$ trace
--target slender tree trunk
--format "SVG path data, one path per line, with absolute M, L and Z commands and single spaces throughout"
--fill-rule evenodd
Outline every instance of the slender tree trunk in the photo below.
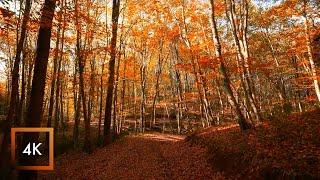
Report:
M 296 95 L 299 111 L 300 113 L 304 112 L 304 110 L 301 100 L 301 96 L 300 89 L 297 89 L 295 92 L 295 97 Z M 295 78 L 298 79 L 299 77 L 299 69 L 297 61 L 297 57 L 295 56 L 293 57 L 292 58 L 292 64 L 295 70 Z
M 140 128 L 140 132 L 144 132 L 145 130 L 145 112 L 146 96 L 146 91 L 145 93 L 146 87 L 146 65 L 145 67 L 144 62 L 142 62 L 142 64 L 140 68 L 141 91 L 141 95 L 140 112 L 140 123 L 141 121 Z
M 122 125 L 123 123 L 124 125 L 125 119 L 124 111 L 125 101 L 126 85 L 126 73 L 127 67 L 126 52 L 125 54 L 126 50 L 124 46 L 124 62 L 123 73 L 124 73 L 122 81 L 122 85 L 121 100 L 121 104 L 120 111 L 121 113 L 120 118 L 121 116 L 120 121 L 119 133 L 121 131 Z
M 27 24 L 29 20 L 30 14 L 31 4 L 31 0 L 26 0 L 25 3 L 25 8 L 21 29 L 20 39 L 18 40 L 16 53 L 14 62 L 14 66 L 11 74 L 12 82 L 11 80 L 11 85 L 7 85 L 9 90 L 11 87 L 10 102 L 8 112 L 3 128 L 4 135 L 2 139 L 0 139 L 0 148 L 1 146 L 0 152 L 0 156 L 3 157 L 11 157 L 9 156 L 8 155 L 9 151 L 8 147 L 9 143 L 9 137 L 10 129 L 12 125 L 12 123 L 18 124 L 17 113 L 18 115 L 19 93 L 19 69 L 21 58 L 21 52 L 23 51 L 24 43 L 26 38 Z M 10 171 L 7 166 L 9 159 L 6 159 L 0 162 L 0 172 L 4 171 L 3 172 L 4 175 L 9 175 L 9 171 Z
M 182 92 L 182 84 L 181 80 L 180 76 L 181 77 L 180 73 L 176 70 L 175 72 L 177 80 L 177 88 L 176 86 L 178 98 L 177 109 L 176 117 L 177 119 L 177 130 L 179 134 L 181 131 L 180 123 L 181 121 L 182 116 L 182 112 L 181 108 L 183 99 Z
M 119 118 L 117 114 L 118 95 L 118 87 L 119 73 L 120 65 L 121 49 L 121 45 L 120 43 L 120 48 L 118 58 L 118 60 L 116 64 L 116 70 L 115 74 L 116 80 L 114 84 L 113 101 L 113 128 L 113 133 L 116 134 L 118 133 L 119 122 Z
M 98 129 L 98 139 L 102 138 L 101 137 L 101 125 L 102 119 L 103 103 L 103 80 L 104 68 L 104 64 L 105 66 L 104 62 L 103 62 L 101 70 L 100 83 L 100 105 L 99 114 Z
M 79 91 L 77 94 L 76 91 L 76 86 L 74 85 L 74 110 L 75 116 L 73 134 L 73 144 L 75 148 L 78 144 L 79 130 L 80 119 L 81 105 L 81 97 Z M 75 71 L 75 75 L 74 79 L 77 79 L 76 78 L 77 71 Z M 75 84 L 75 81 L 77 80 L 74 80 L 74 84 Z M 78 87 L 77 87 L 78 89 L 80 88 Z
M 216 24 L 215 20 L 214 5 L 214 0 L 210 0 L 211 5 L 212 9 L 212 15 L 211 13 L 212 19 L 212 24 L 213 38 L 215 49 L 215 54 L 219 61 L 219 69 L 221 74 L 223 78 L 223 86 L 226 93 L 228 97 L 228 100 L 230 104 L 236 113 L 237 119 L 241 129 L 244 130 L 251 128 L 251 124 L 247 121 L 243 115 L 237 102 L 233 94 L 231 87 L 231 83 L 228 75 L 222 58 L 221 47 L 220 41 Z
M 83 116 L 84 120 L 85 128 L 85 134 L 84 145 L 83 150 L 88 153 L 92 153 L 92 149 L 90 139 L 90 121 L 88 118 L 88 111 L 86 103 L 87 100 L 84 88 L 84 73 L 86 61 L 81 45 L 81 25 L 78 18 L 79 18 L 79 6 L 78 1 L 75 2 L 76 5 L 75 10 L 76 20 L 77 34 L 77 38 L 76 49 L 78 62 L 79 72 L 79 92 L 81 97 L 82 103 Z
M 151 126 L 151 120 L 150 123 L 150 129 L 152 125 L 154 126 L 156 122 L 156 102 L 159 95 L 159 87 L 160 79 L 162 71 L 162 65 L 163 59 L 162 55 L 163 51 L 163 43 L 161 39 L 160 46 L 161 46 L 160 49 L 158 57 L 158 61 L 156 73 L 156 79 L 155 90 L 155 94 L 153 99 L 152 108 L 152 120 L 153 122 Z
M 62 75 L 60 75 L 62 59 L 59 59 L 57 71 L 57 78 L 56 87 L 55 102 L 56 100 L 55 107 L 55 116 L 54 114 L 55 119 L 54 124 L 55 134 L 57 134 L 59 130 L 60 113 L 59 108 L 60 89 L 61 78 L 60 76 Z
M 63 132 L 63 126 L 65 122 L 63 121 L 65 121 L 64 116 L 64 105 L 63 101 L 64 103 L 63 99 L 64 101 L 63 92 L 63 78 L 62 78 L 60 86 L 60 93 L 61 91 L 60 96 L 60 118 L 61 116 L 60 121 L 60 126 L 62 129 Z
M 27 81 L 27 85 L 26 89 L 27 87 L 26 91 L 27 89 L 26 99 L 26 103 L 25 107 L 29 107 L 30 98 L 31 94 L 31 88 L 33 73 L 34 66 L 34 62 L 31 58 L 28 62 L 28 68 Z M 26 111 L 25 114 L 26 116 Z
M 112 102 L 113 96 L 112 96 L 114 85 L 115 64 L 116 54 L 117 37 L 118 23 L 120 7 L 120 0 L 113 0 L 112 19 L 112 32 L 111 45 L 111 49 L 109 65 L 109 73 L 107 94 L 105 110 L 104 129 L 104 145 L 111 143 L 112 139 L 111 138 L 111 132 L 110 128 L 111 124 L 111 118 Z
M 138 119 L 137 118 L 136 111 L 137 101 L 136 96 L 137 98 L 137 92 L 135 83 L 136 71 L 136 67 L 134 64 L 134 72 L 133 85 L 132 83 L 133 89 L 133 97 L 134 95 L 133 100 L 134 98 L 133 110 L 135 125 L 135 131 L 137 132 Z
M 316 65 L 313 58 L 313 55 L 311 43 L 310 32 L 308 22 L 308 18 L 306 10 L 307 6 L 307 1 L 305 0 L 302 2 L 304 3 L 303 6 L 304 13 L 303 15 L 304 19 L 304 23 L 305 37 L 307 46 L 308 58 L 310 65 L 311 75 L 313 80 L 315 92 L 319 103 L 320 103 L 320 91 L 319 82 L 318 78 Z
M 19 106 L 17 114 L 17 120 L 18 120 L 16 124 L 16 126 L 20 127 L 19 126 L 21 125 L 23 118 L 23 114 L 24 104 L 26 92 L 26 76 L 25 78 L 26 70 L 26 64 L 27 52 L 24 52 L 22 63 L 22 76 L 21 80 L 22 78 L 21 87 L 21 95 L 20 99 Z
M 237 19 L 236 14 L 236 8 L 235 1 L 233 0 L 229 0 L 229 5 L 225 5 L 229 7 L 229 13 L 227 13 L 231 26 L 233 35 L 237 50 L 238 57 L 240 61 L 242 69 L 241 74 L 242 72 L 243 84 L 244 92 L 246 100 L 247 100 L 248 108 L 250 108 L 255 116 L 257 121 L 260 121 L 261 117 L 259 110 L 256 105 L 255 98 L 252 88 L 253 88 L 251 84 L 251 74 L 249 68 L 249 55 L 247 41 L 247 30 L 248 8 L 248 4 L 247 0 L 241 0 L 240 3 L 240 9 L 244 12 L 240 15 L 241 20 Z
M 62 16 L 62 13 L 60 13 L 59 16 L 59 24 L 57 28 L 57 37 L 56 41 L 55 52 L 53 62 L 53 68 L 51 84 L 50 96 L 48 113 L 47 126 L 47 127 L 51 127 L 52 125 L 52 120 L 54 104 L 54 96 L 56 81 L 57 75 L 58 57 L 59 53 L 60 36 L 61 24 L 60 24 Z M 49 142 L 49 135 L 46 135 L 46 142 Z

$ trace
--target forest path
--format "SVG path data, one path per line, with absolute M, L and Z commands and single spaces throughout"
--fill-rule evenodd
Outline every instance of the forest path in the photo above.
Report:
M 42 174 L 39 178 L 54 179 L 58 178 L 67 179 L 213 179 L 214 173 L 206 158 L 206 150 L 203 148 L 189 145 L 188 142 L 183 141 L 185 136 L 170 135 L 157 133 L 151 133 L 149 134 L 129 136 L 120 139 L 106 147 L 97 149 L 90 155 L 80 152 L 64 154 L 60 156 L 56 159 L 55 170 L 53 174 Z

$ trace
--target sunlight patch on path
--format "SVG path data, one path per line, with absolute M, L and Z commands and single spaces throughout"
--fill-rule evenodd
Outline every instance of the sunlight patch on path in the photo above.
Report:
M 213 127 L 213 128 L 211 127 L 204 130 L 202 130 L 204 131 L 198 134 L 200 135 L 204 135 L 212 133 L 218 131 L 222 131 L 238 127 L 240 126 L 237 124 L 231 124 L 231 125 L 220 127 Z
M 179 135 L 163 134 L 157 133 L 154 133 L 150 134 L 143 134 L 141 137 L 143 138 L 150 139 L 158 141 L 168 141 L 175 142 L 180 141 L 185 139 L 185 136 Z

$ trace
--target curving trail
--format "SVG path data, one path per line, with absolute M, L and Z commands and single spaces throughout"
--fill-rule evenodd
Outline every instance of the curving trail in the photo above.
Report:
M 106 147 L 95 150 L 93 154 L 88 155 L 81 152 L 70 154 L 64 154 L 56 159 L 55 170 L 53 173 L 41 174 L 39 179 L 55 179 L 59 178 L 66 179 L 222 179 L 222 176 L 215 173 L 207 161 L 206 156 L 206 149 L 199 147 L 191 146 L 185 141 L 183 136 L 159 134 L 149 134 L 130 136 L 121 139 Z

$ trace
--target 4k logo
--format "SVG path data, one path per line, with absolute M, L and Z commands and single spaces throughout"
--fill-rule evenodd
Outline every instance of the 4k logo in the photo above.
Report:
M 36 143 L 32 143 L 33 146 L 32 145 L 33 149 L 32 147 L 33 152 L 32 150 L 33 153 L 31 154 L 35 156 L 37 152 L 38 155 L 42 155 L 38 149 L 40 145 L 41 146 L 42 143 L 38 143 L 36 147 L 35 144 L 36 146 Z M 28 144 L 22 153 L 26 154 L 31 155 L 30 145 L 31 143 L 28 143 Z
M 54 148 L 53 146 L 54 142 L 53 138 L 54 132 L 53 128 L 11 128 L 11 157 L 12 163 L 15 167 L 16 169 L 21 170 L 53 170 L 54 168 Z M 49 164 L 50 165 L 46 166 L 24 165 L 22 166 L 17 165 L 16 158 L 16 133 L 33 133 L 31 132 L 48 133 L 49 133 L 49 142 L 45 142 L 49 144 L 48 150 L 49 150 L 48 154 L 49 158 Z M 19 150 L 17 151 L 20 153 L 32 158 L 34 156 L 42 156 L 43 154 L 43 149 L 41 153 L 41 148 L 44 144 L 37 142 L 30 142 L 27 144 Z

